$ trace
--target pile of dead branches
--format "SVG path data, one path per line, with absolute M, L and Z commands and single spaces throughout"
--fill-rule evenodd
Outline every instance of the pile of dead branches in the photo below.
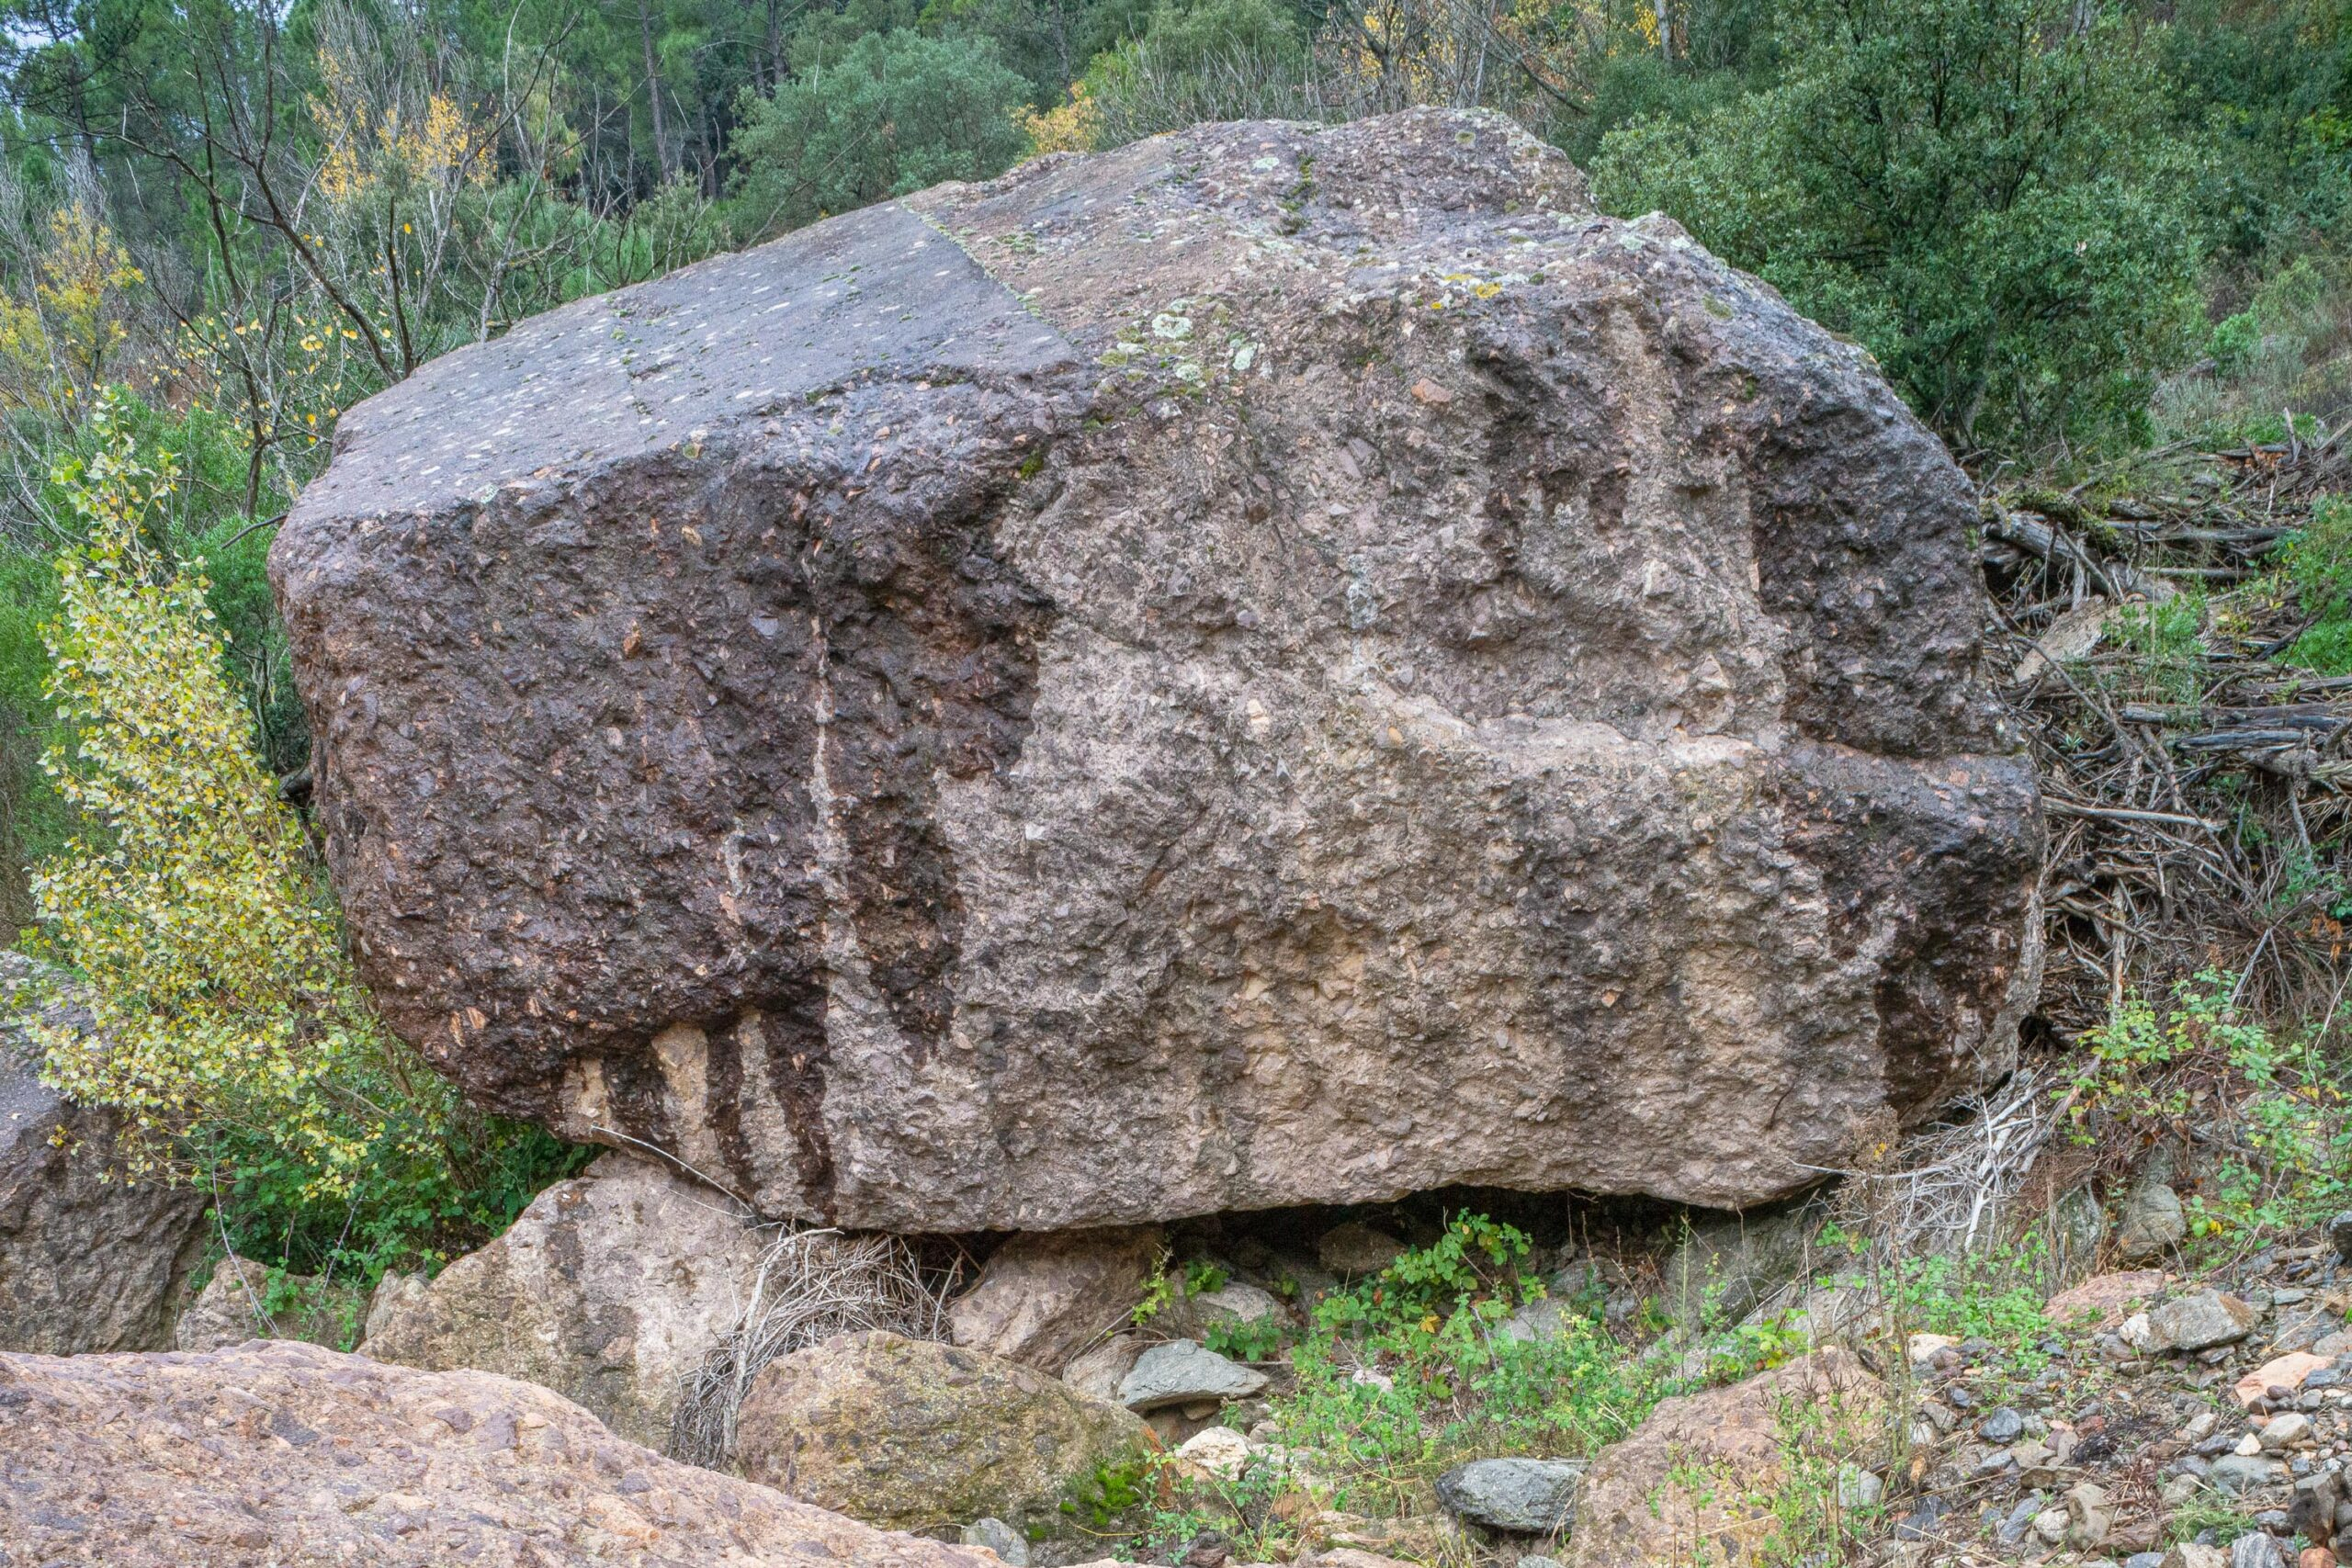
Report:
M 724 1469 L 734 1456 L 739 1409 L 759 1372 L 775 1359 L 842 1334 L 881 1328 L 914 1338 L 944 1339 L 947 1336 L 944 1301 L 955 1280 L 926 1269 L 905 1239 L 882 1234 L 851 1235 L 826 1229 L 781 1230 L 763 1254 L 751 1297 L 737 1325 L 690 1379 L 673 1427 L 672 1456 L 709 1468 Z
M 2039 758 L 2050 832 L 2043 891 L 2050 947 L 2041 1015 L 2064 1040 L 2102 1021 L 2131 985 L 2157 991 L 2206 968 L 2238 975 L 2245 999 L 2285 1016 L 2309 1015 L 2330 990 L 2342 943 L 2348 783 L 2352 783 L 2352 676 L 2316 677 L 2282 660 L 2314 620 L 2278 574 L 2281 552 L 2307 524 L 2316 496 L 2352 490 L 2352 423 L 2327 439 L 2213 452 L 2180 446 L 2143 456 L 2124 480 L 2095 479 L 2070 491 L 1995 490 L 1984 500 L 1982 558 L 1996 610 L 1990 644 L 2009 700 Z

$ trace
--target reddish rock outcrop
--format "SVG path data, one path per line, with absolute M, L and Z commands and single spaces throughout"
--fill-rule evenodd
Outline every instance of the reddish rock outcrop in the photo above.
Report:
M 994 1568 L 993 1556 L 877 1530 L 750 1483 L 678 1463 L 615 1438 L 584 1411 L 542 1388 L 488 1373 L 415 1371 L 288 1340 L 205 1353 L 51 1357 L 0 1355 L 0 1540 L 13 1562 L 106 1564 L 106 1568 L 257 1568 L 364 1562 L 385 1568 L 564 1568 L 585 1563 L 643 1568 L 805 1568 L 811 1560 L 863 1568 Z

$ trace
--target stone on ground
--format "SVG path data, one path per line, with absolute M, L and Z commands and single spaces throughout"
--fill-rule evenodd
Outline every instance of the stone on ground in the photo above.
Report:
M 2154 1347 L 2193 1352 L 2242 1339 L 2259 1325 L 2261 1314 L 2238 1297 L 2209 1288 L 2181 1296 L 2151 1310 L 2146 1315 Z
M 1829 1214 L 1826 1202 L 1812 1201 L 1695 1222 L 1673 1249 L 1663 1267 L 1667 1310 L 1677 1325 L 1690 1331 L 1736 1325 L 1766 1298 L 1799 1277 L 1813 1256 L 1811 1243 Z
M 2142 1262 L 2162 1257 L 2177 1246 L 2187 1235 L 2185 1213 L 2177 1195 L 2168 1184 L 2151 1180 L 2138 1185 L 2128 1199 L 2113 1236 L 2117 1255 L 2126 1262 Z
M 1224 1426 L 1207 1427 L 1186 1440 L 1176 1450 L 1177 1468 L 1197 1478 L 1225 1481 L 1237 1480 L 1247 1467 L 1252 1453 L 1249 1441 L 1242 1434 Z
M 280 1275 L 273 1284 L 271 1269 L 250 1259 L 222 1259 L 201 1292 L 181 1315 L 175 1327 L 175 1348 L 189 1352 L 209 1351 L 254 1339 L 300 1340 L 341 1350 L 359 1339 L 367 1303 L 361 1291 L 311 1276 Z
M 2078 1551 L 2093 1551 L 2107 1540 L 2116 1523 L 2116 1504 L 2107 1489 L 2086 1479 L 2067 1489 L 2062 1498 L 2068 1517 L 2064 1543 Z
M 2137 1304 L 2160 1294 L 2167 1280 L 2163 1270 L 2151 1269 L 2099 1274 L 2050 1298 L 2045 1304 L 2045 1312 L 2055 1325 L 2070 1330 L 2080 1325 L 2093 1330 L 2111 1330 L 2127 1319 Z
M 951 1346 L 872 1331 L 836 1337 L 773 1360 L 755 1379 L 738 1416 L 737 1456 L 742 1473 L 803 1500 L 881 1526 L 931 1529 L 989 1515 L 1022 1529 L 1059 1523 L 1058 1506 L 1075 1484 L 1141 1448 L 1144 1424 L 1119 1406 L 1084 1398 L 1054 1378 L 1016 1362 Z
M 1434 1487 L 1441 1504 L 1461 1519 L 1502 1531 L 1525 1534 L 1549 1534 L 1568 1529 L 1575 1522 L 1578 1484 L 1587 1468 L 1583 1461 L 1501 1458 L 1470 1461 L 1443 1473 Z
M 438 359 L 342 416 L 334 459 L 276 536 L 270 566 L 315 744 L 317 815 L 360 969 L 390 1023 L 482 1103 L 585 1140 L 661 1147 L 775 1215 L 900 1232 L 1061 1229 L 1294 1204 L 1376 1202 L 1462 1181 L 1747 1207 L 1798 1192 L 2008 1069 L 2039 967 L 2035 773 L 1984 683 L 1973 487 L 1870 361 L 1658 218 L 1606 217 L 1568 160 L 1495 113 L 1421 109 L 1340 125 L 1214 124 L 888 202 L 536 319 Z
M 985 1555 L 873 1529 L 744 1481 L 677 1463 L 618 1438 L 580 1407 L 536 1385 L 476 1371 L 430 1372 L 282 1340 L 195 1355 L 0 1356 L 0 1540 L 16 1562 L 128 1568 L 364 1563 L 379 1568 L 448 1568 L 448 1564 L 737 1568 L 990 1568 Z
M 1057 1374 L 1109 1332 L 1128 1323 L 1164 1243 L 1158 1227 L 1129 1228 L 1014 1236 L 988 1259 L 972 1288 L 950 1305 L 950 1323 L 955 1343 Z
M 2287 1468 L 2275 1459 L 2256 1455 L 2245 1455 L 2233 1453 L 2214 1459 L 2207 1477 L 2208 1483 L 2215 1490 L 2228 1495 L 2236 1495 L 2273 1484 L 2287 1475 Z
M 39 1080 L 39 1055 L 25 1029 L 33 1016 L 86 1030 L 90 1016 L 61 977 L 15 952 L 0 952 L 0 1349 L 57 1354 L 163 1348 L 171 1346 L 175 1314 L 185 1305 L 185 1283 L 198 1266 L 207 1244 L 207 1199 L 191 1187 L 122 1179 L 118 1122 L 111 1113 L 71 1102 Z
M 2333 1365 L 2334 1358 L 2308 1352 L 2295 1352 L 2268 1361 L 2239 1379 L 2233 1388 L 2233 1393 L 2242 1406 L 2248 1406 L 2267 1397 L 2268 1390 L 2277 1386 L 2299 1391 L 2312 1373 Z
M 985 1517 L 963 1527 L 959 1536 L 960 1543 L 967 1546 L 982 1547 L 993 1551 L 1000 1560 L 1012 1568 L 1028 1568 L 1030 1561 L 1029 1543 L 1024 1536 L 1001 1520 Z
M 1806 1444 L 1871 1467 L 1868 1438 L 1889 1393 L 1851 1352 L 1829 1348 L 1732 1385 L 1666 1400 L 1630 1435 L 1595 1457 L 1581 1483 L 1577 1523 L 1565 1558 L 1570 1568 L 1637 1568 L 1688 1563 L 1707 1553 L 1729 1554 L 1729 1568 L 1747 1563 L 1770 1533 L 1770 1523 L 1755 1499 L 1770 1493 L 1793 1444 Z
M 430 1282 L 390 1280 L 371 1307 L 363 1350 L 375 1359 L 434 1370 L 467 1368 L 526 1379 L 575 1400 L 630 1440 L 667 1450 L 684 1380 L 701 1365 L 749 1305 L 762 1247 L 759 1233 L 739 1217 L 726 1199 L 643 1159 L 610 1153 L 580 1177 L 552 1185 L 533 1201 L 503 1236 L 451 1264 Z
M 1204 1348 L 1191 1340 L 1180 1339 L 1159 1344 L 1145 1350 L 1120 1383 L 1117 1392 L 1118 1402 L 1133 1411 L 1147 1412 L 1168 1406 L 1250 1397 L 1262 1392 L 1270 1382 L 1265 1374 Z
M 1281 1324 L 1287 1316 L 1281 1301 L 1264 1289 L 1240 1281 L 1230 1281 L 1213 1291 L 1187 1296 L 1174 1303 L 1152 1325 L 1157 1328 L 1204 1339 L 1216 1327 Z

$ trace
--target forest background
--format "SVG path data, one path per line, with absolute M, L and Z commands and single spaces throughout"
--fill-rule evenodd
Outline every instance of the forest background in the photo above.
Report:
M 476 1122 L 380 1032 L 340 955 L 333 908 L 299 825 L 310 746 L 262 568 L 274 525 L 326 459 L 338 414 L 434 356 L 549 308 L 936 181 L 992 176 L 1028 156 L 1112 146 L 1199 121 L 1268 116 L 1332 121 L 1424 104 L 1498 108 L 1572 155 L 1611 212 L 1663 210 L 1875 357 L 1983 481 L 2080 489 L 2152 452 L 2332 443 L 2352 411 L 2352 0 L 0 0 L 0 924 L 94 983 L 115 1052 L 84 1060 L 51 1040 L 50 1076 L 153 1127 L 175 1172 L 214 1184 L 231 1242 L 283 1264 L 373 1273 L 478 1240 L 576 1155 L 526 1131 Z M 2278 592 L 2313 599 L 2302 633 L 2265 653 L 2313 679 L 2352 674 L 2352 567 L 2306 548 Z

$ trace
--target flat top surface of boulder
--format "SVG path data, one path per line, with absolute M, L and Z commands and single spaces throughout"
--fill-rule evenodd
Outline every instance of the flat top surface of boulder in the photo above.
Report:
M 597 1564 L 646 1568 L 805 1568 L 811 1559 L 870 1568 L 988 1568 L 995 1560 L 981 1553 L 876 1530 L 748 1482 L 676 1463 L 615 1438 L 584 1411 L 542 1388 L 482 1372 L 423 1372 L 288 1341 L 195 1354 L 0 1358 L 0 1540 L 26 1561 L 105 1563 L 109 1568 L 258 1568 L 351 1562 L 401 1568 Z
M 345 416 L 335 460 L 279 531 L 270 560 L 318 750 L 319 818 L 361 969 L 392 1025 L 485 1103 L 585 1140 L 664 1150 L 775 1215 L 899 1231 L 1071 1228 L 1287 1204 L 1365 1202 L 1457 1183 L 1629 1192 L 1739 1208 L 1791 1192 L 2007 1068 L 2038 970 L 2036 786 L 1982 682 L 1972 490 L 1867 362 L 1661 220 L 1601 217 L 1566 160 L 1495 115 L 1420 110 L 1340 126 L 1215 125 L 908 197 L 545 316 L 438 361 Z
M 954 242 L 895 202 L 858 211 L 753 251 L 688 267 L 629 290 L 579 301 L 533 320 L 525 331 L 458 350 L 344 416 L 332 468 L 303 492 L 304 513 L 438 506 L 478 500 L 481 491 L 548 470 L 611 463 L 696 443 L 710 432 L 774 414 L 854 378 L 1036 374 L 1068 363 L 1069 345 L 984 273 Z

